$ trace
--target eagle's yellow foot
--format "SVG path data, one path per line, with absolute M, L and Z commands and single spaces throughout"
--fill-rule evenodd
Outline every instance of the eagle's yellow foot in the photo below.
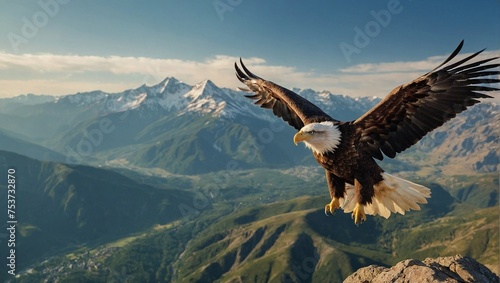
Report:
M 352 213 L 352 217 L 354 220 L 355 224 L 357 224 L 357 225 L 362 223 L 366 220 L 366 216 L 364 210 L 364 206 L 358 203 L 355 207 Z
M 335 210 L 335 209 L 340 208 L 340 202 L 338 198 L 334 197 L 333 197 L 330 203 L 325 206 L 325 214 L 328 216 L 333 214 Z

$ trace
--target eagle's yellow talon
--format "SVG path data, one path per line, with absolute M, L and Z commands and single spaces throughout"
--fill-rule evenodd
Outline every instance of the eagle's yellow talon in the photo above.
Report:
M 335 209 L 340 208 L 340 203 L 338 198 L 333 197 L 330 203 L 325 206 L 325 213 L 327 216 L 333 214 L 335 210 Z
M 366 216 L 364 210 L 364 206 L 358 203 L 354 209 L 352 213 L 352 217 L 354 220 L 355 224 L 360 224 L 366 221 Z

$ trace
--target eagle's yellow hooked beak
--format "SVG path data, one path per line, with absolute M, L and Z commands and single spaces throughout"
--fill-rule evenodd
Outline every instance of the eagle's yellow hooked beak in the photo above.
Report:
M 295 145 L 296 145 L 300 142 L 306 141 L 307 140 L 311 138 L 313 136 L 309 133 L 300 131 L 294 135 L 294 139 L 293 140 Z

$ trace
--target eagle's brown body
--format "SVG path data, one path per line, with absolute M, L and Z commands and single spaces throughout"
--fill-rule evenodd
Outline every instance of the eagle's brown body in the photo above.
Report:
M 332 202 L 325 207 L 325 213 L 332 213 L 337 208 L 342 208 L 346 211 L 352 211 L 357 224 L 365 220 L 365 210 L 370 214 L 379 214 L 387 218 L 391 212 L 403 213 L 410 209 L 419 209 L 418 203 L 426 203 L 425 198 L 430 197 L 430 189 L 390 175 L 384 172 L 374 159 L 382 160 L 384 155 L 390 158 L 410 147 L 427 134 L 469 107 L 480 102 L 477 98 L 491 98 L 483 92 L 499 90 L 486 85 L 500 82 L 498 78 L 490 78 L 500 74 L 497 69 L 500 65 L 487 63 L 498 58 L 489 58 L 474 62 L 468 62 L 483 51 L 480 51 L 452 64 L 448 64 L 462 49 L 462 41 L 455 51 L 438 67 L 409 83 L 396 88 L 374 107 L 355 121 L 343 122 L 335 120 L 316 106 L 294 92 L 254 75 L 241 63 L 243 72 L 235 65 L 238 78 L 250 88 L 255 94 L 246 97 L 257 100 L 255 104 L 271 109 L 276 116 L 280 117 L 299 131 L 294 138 L 294 142 L 304 142 L 312 151 L 319 164 L 324 168 Z M 346 188 L 347 184 L 354 186 L 354 190 Z
M 373 160 L 372 156 L 359 150 L 355 133 L 356 129 L 352 123 L 340 123 L 339 128 L 344 138 L 335 151 L 324 154 L 318 154 L 313 152 L 313 154 L 319 164 L 326 169 L 326 178 L 329 185 L 330 192 L 330 196 L 340 198 L 344 196 L 346 184 L 355 185 L 355 179 L 359 182 L 360 186 L 364 188 L 371 188 L 382 180 L 382 168 Z M 364 190 L 360 188 L 360 198 L 359 202 L 363 204 L 370 203 L 373 196 L 373 189 Z

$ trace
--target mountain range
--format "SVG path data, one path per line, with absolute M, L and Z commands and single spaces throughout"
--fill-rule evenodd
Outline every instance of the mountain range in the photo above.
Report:
M 374 218 L 360 227 L 354 226 L 348 215 L 339 214 L 326 219 L 322 210 L 328 199 L 323 170 L 316 164 L 309 150 L 292 145 L 294 130 L 269 111 L 254 106 L 243 91 L 217 87 L 210 79 L 191 86 L 169 76 L 156 85 L 139 87 L 118 93 L 96 91 L 55 97 L 26 95 L 0 100 L 0 167 L 16 166 L 19 182 L 20 255 L 31 258 L 23 263 L 26 282 L 49 279 L 67 283 L 83 276 L 94 282 L 120 281 L 141 282 L 178 281 L 186 277 L 192 282 L 232 281 L 319 282 L 330 279 L 341 280 L 357 269 L 372 263 L 389 265 L 410 256 L 419 257 L 458 253 L 472 256 L 491 267 L 499 258 L 490 252 L 498 249 L 498 105 L 486 101 L 457 116 L 395 159 L 381 161 L 384 170 L 432 188 L 432 199 L 421 211 L 384 219 Z M 356 98 L 310 89 L 293 89 L 339 120 L 354 120 L 381 100 L 373 97 Z M 7 182 L 1 178 L 0 188 Z
M 172 174 L 202 174 L 230 169 L 275 168 L 289 168 L 297 166 L 313 166 L 317 164 L 308 149 L 294 146 L 292 140 L 294 129 L 268 111 L 252 105 L 252 101 L 244 97 L 245 92 L 218 87 L 209 80 L 191 86 L 169 76 L 156 85 L 149 86 L 145 85 L 118 93 L 108 93 L 97 91 L 67 95 L 58 97 L 26 95 L 0 100 L 0 119 L 5 122 L 0 125 L 0 149 L 14 152 L 42 160 L 106 167 L 137 168 L 148 170 L 163 170 Z M 484 207 L 497 202 L 498 193 L 495 186 L 483 180 L 496 180 L 495 175 L 499 159 L 498 140 L 500 133 L 497 126 L 498 106 L 485 100 L 429 134 L 421 141 L 393 160 L 386 158 L 381 166 L 388 172 L 401 174 L 411 180 L 430 179 L 447 187 L 461 200 L 473 199 Z M 354 120 L 381 100 L 373 97 L 353 98 L 324 91 L 293 89 L 298 93 L 314 103 L 338 120 Z M 475 181 L 459 181 L 461 175 L 474 176 Z M 480 182 L 488 188 L 481 190 L 475 189 Z M 440 178 L 444 174 L 450 178 Z
M 36 149 L 38 155 L 28 155 L 35 158 L 47 155 L 47 160 L 60 161 L 61 156 L 56 156 L 53 152 L 64 154 L 66 163 L 100 165 L 105 165 L 109 163 L 153 168 L 158 167 L 174 173 L 195 174 L 223 170 L 230 160 L 236 160 L 241 168 L 272 167 L 289 167 L 304 163 L 315 164 L 307 149 L 293 147 L 291 140 L 294 130 L 268 111 L 252 105 L 251 100 L 244 97 L 244 92 L 218 87 L 209 80 L 191 86 L 169 76 L 157 85 L 140 87 L 119 93 L 107 93 L 99 91 L 54 97 L 28 95 L 0 100 L 0 119 L 5 122 L 0 126 L 1 149 L 22 153 L 26 152 L 26 147 L 17 149 L 7 144 L 28 142 L 48 148 L 44 153 L 40 147 Z M 418 163 L 420 159 L 415 153 L 434 156 L 427 161 L 433 166 L 448 163 L 456 164 L 451 172 L 494 172 L 499 159 L 497 148 L 499 131 L 495 124 L 499 106 L 492 103 L 481 103 L 435 131 L 398 159 L 410 164 Z M 293 89 L 298 93 L 314 103 L 338 120 L 354 120 L 379 102 L 379 98 L 353 98 L 325 91 L 319 92 L 308 89 Z
M 51 101 L 40 99 L 40 103 L 21 104 L 21 99 L 4 99 L 0 104 L 4 105 L 1 119 L 7 121 L 2 130 L 12 132 L 32 142 L 39 144 L 66 155 L 66 163 L 82 163 L 97 164 L 96 159 L 100 159 L 100 164 L 117 160 L 143 167 L 159 167 L 172 172 L 192 174 L 224 169 L 229 160 L 236 159 L 246 168 L 266 165 L 275 166 L 286 166 L 296 164 L 306 156 L 306 150 L 300 151 L 296 158 L 291 160 L 289 152 L 294 149 L 287 134 L 293 132 L 269 113 L 252 105 L 242 92 L 217 87 L 209 80 L 190 86 L 172 78 L 167 78 L 155 86 L 144 86 L 119 93 L 110 94 L 99 91 L 63 96 Z M 326 92 L 318 93 L 311 90 L 302 90 L 301 94 L 343 117 L 352 119 L 361 114 L 376 102 L 374 98 L 355 99 Z

